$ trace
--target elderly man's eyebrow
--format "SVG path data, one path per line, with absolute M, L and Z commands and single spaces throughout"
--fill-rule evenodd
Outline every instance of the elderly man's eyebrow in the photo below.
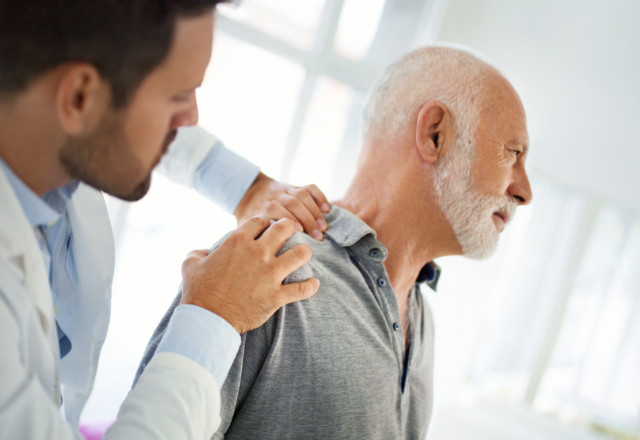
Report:
M 509 145 L 516 146 L 521 146 L 524 154 L 528 153 L 529 149 L 529 142 L 522 139 L 512 139 L 514 140 L 510 140 L 507 144 Z

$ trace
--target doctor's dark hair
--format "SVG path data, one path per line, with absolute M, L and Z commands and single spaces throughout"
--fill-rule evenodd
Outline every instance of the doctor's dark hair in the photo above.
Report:
M 0 0 L 0 95 L 10 96 L 25 89 L 32 80 L 61 65 L 72 62 L 86 62 L 92 64 L 111 87 L 113 108 L 123 108 L 144 78 L 166 58 L 171 46 L 177 19 L 197 16 L 212 10 L 225 0 Z

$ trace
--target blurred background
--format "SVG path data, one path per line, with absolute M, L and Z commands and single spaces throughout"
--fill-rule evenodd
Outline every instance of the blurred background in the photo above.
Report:
M 429 440 L 640 439 L 640 185 L 640 147 L 637 139 L 640 96 L 640 1 L 620 0 L 244 0 L 239 4 L 219 8 L 213 58 L 203 86 L 199 91 L 200 124 L 273 177 L 296 184 L 316 183 L 332 199 L 340 196 L 350 180 L 359 150 L 359 118 L 368 88 L 386 65 L 410 49 L 437 41 L 458 42 L 486 54 L 513 83 L 527 108 L 531 147 L 528 166 L 534 193 L 534 204 L 520 209 L 494 257 L 481 263 L 456 257 L 439 259 L 443 272 L 438 293 L 424 290 L 436 318 L 435 405 Z M 85 424 L 111 421 L 129 388 L 147 340 L 175 294 L 180 281 L 180 265 L 189 250 L 209 247 L 218 237 L 236 225 L 233 218 L 197 194 L 156 175 L 149 196 L 136 204 L 108 200 L 116 239 L 117 259 L 112 318 L 93 395 L 83 416 Z

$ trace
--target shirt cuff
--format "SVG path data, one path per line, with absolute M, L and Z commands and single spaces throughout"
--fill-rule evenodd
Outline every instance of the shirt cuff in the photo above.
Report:
M 234 328 L 224 319 L 198 306 L 183 304 L 176 308 L 167 327 L 166 332 L 157 348 L 156 353 L 169 352 L 182 355 L 194 361 L 210 372 L 221 388 L 225 380 L 237 353 L 241 341 L 240 336 Z
M 233 214 L 244 195 L 254 182 L 260 171 L 259 167 L 250 162 L 234 152 L 226 148 L 221 141 L 217 141 L 206 157 L 197 168 L 194 178 L 194 186 L 198 192 L 220 206 L 227 212 Z

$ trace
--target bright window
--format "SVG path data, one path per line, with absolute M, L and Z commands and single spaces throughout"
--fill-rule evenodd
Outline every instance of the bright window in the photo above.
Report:
M 604 427 L 617 427 L 623 431 L 640 432 L 640 422 L 638 418 L 638 373 L 640 367 L 640 271 L 637 266 L 640 261 L 640 221 L 637 217 L 610 207 L 603 207 L 599 212 L 593 231 L 587 239 L 589 244 L 574 283 L 553 357 L 545 374 L 536 403 L 542 409 L 564 412 L 576 406 L 585 410 L 583 417 L 590 417 L 594 423 Z
M 235 21 L 293 45 L 302 50 L 309 49 L 314 42 L 314 36 L 317 30 L 324 6 L 326 0 L 307 0 L 303 1 L 289 0 L 244 0 L 240 3 L 228 5 L 221 5 L 219 10 L 221 14 Z

